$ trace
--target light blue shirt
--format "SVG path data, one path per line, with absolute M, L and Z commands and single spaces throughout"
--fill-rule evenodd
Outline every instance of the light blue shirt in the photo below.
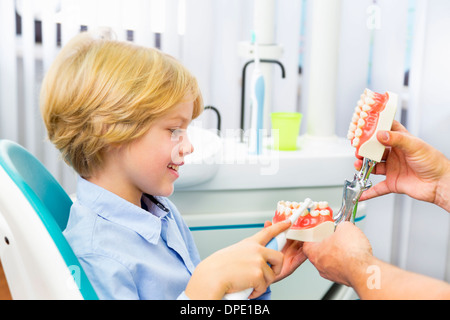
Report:
M 184 294 L 184 290 L 196 266 L 200 261 L 199 255 L 190 231 L 175 206 L 167 198 L 143 196 L 142 200 L 148 211 L 131 203 L 112 193 L 79 177 L 77 189 L 77 200 L 72 206 L 67 227 L 64 233 L 100 299 L 168 299 L 187 298 Z

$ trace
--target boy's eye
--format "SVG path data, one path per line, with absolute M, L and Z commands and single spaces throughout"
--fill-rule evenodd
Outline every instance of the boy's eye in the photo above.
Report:
M 185 130 L 183 129 L 178 128 L 174 129 L 169 129 L 171 132 L 171 139 L 174 140 L 178 140 L 181 135 L 182 135 Z

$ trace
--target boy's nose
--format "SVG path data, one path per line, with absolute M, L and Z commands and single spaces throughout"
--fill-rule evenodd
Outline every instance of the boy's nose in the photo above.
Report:
M 194 151 L 194 148 L 189 139 L 187 132 L 187 130 L 183 130 L 179 136 L 178 137 L 178 145 L 177 143 L 178 149 L 178 155 L 179 157 L 183 157 L 190 154 Z
M 181 136 L 182 142 L 181 140 L 181 145 L 179 149 L 180 156 L 185 156 L 190 154 L 193 153 L 194 149 L 194 148 L 189 139 L 187 135 L 188 134 Z

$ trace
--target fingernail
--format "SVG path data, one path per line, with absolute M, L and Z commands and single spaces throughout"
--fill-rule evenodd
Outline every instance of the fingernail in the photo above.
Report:
M 390 137 L 388 131 L 380 131 L 378 135 L 378 138 L 383 142 L 388 142 Z

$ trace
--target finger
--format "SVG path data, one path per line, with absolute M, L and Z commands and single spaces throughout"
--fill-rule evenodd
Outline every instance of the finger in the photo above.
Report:
M 287 219 L 280 222 L 273 224 L 272 225 L 262 229 L 262 230 L 255 234 L 252 238 L 254 239 L 260 244 L 265 246 L 270 240 L 282 232 L 286 230 L 290 227 L 291 223 L 289 219 Z
M 394 119 L 391 129 L 391 131 L 395 131 L 409 133 L 408 131 L 399 121 L 395 120 Z
M 303 242 L 299 241 L 292 241 L 291 239 L 292 243 L 287 243 L 282 251 L 284 255 L 283 268 L 285 267 L 286 262 L 286 258 L 288 258 L 289 263 L 292 265 L 298 266 L 303 263 L 306 259 L 306 257 L 303 252 Z
M 387 131 L 379 131 L 377 134 L 377 138 L 379 142 L 388 147 L 395 147 L 405 152 L 406 153 L 410 153 L 414 152 L 417 148 L 417 138 L 414 137 L 405 132 Z
M 272 222 L 270 221 L 265 221 L 264 226 L 264 228 L 268 227 L 272 225 Z
M 358 159 L 358 161 L 357 159 L 354 163 L 354 168 L 358 171 L 361 169 L 363 161 Z
M 387 185 L 386 181 L 382 181 L 363 192 L 360 198 L 360 201 L 362 201 L 370 199 L 384 195 L 388 194 L 391 192 L 388 186 Z
M 386 163 L 382 162 L 379 163 L 378 162 L 372 172 L 372 174 L 379 175 L 386 175 Z
M 314 254 L 314 253 L 317 249 L 319 245 L 319 243 L 315 242 L 304 242 L 303 247 L 303 252 L 308 259 L 312 259 L 311 258 Z
M 256 283 L 256 285 L 255 285 L 251 295 L 247 298 L 249 299 L 253 299 L 256 298 L 260 296 L 267 291 L 268 286 L 274 281 L 266 281 L 265 279 Z M 275 279 L 275 276 L 273 275 L 273 279 Z M 269 271 L 272 273 L 273 274 L 273 271 Z
M 302 241 L 292 240 L 287 240 L 286 244 L 282 251 L 285 254 L 291 252 L 296 252 L 302 248 L 303 243 Z
M 267 262 L 270 266 L 271 269 L 275 275 L 277 275 L 281 272 L 283 263 L 283 259 L 284 255 L 280 252 L 275 250 L 266 248 L 265 257 L 264 257 Z
M 390 147 L 386 147 L 383 153 L 382 160 L 382 161 L 386 161 L 391 151 L 391 148 Z
M 258 277 L 260 280 L 256 282 L 254 286 L 254 290 L 250 296 L 249 295 L 249 299 L 255 298 L 259 296 L 264 293 L 267 289 L 268 286 L 275 280 L 276 276 L 276 275 L 273 269 L 267 263 L 263 263 L 261 267 L 261 271 L 262 273 L 260 277 Z M 275 252 L 279 254 L 281 253 L 277 252 Z

